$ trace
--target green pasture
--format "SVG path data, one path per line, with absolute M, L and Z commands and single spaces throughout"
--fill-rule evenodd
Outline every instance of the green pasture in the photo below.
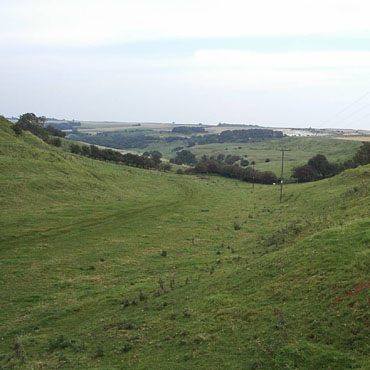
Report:
M 68 153 L 62 148 L 51 147 L 29 133 L 17 138 L 8 122 L 0 120 L 0 369 L 292 369 L 370 369 L 369 275 L 370 271 L 370 166 L 344 172 L 333 178 L 313 183 L 286 185 L 283 202 L 279 204 L 279 187 L 258 185 L 212 176 L 191 176 L 137 169 L 93 160 Z M 297 164 L 324 149 L 329 160 L 346 159 L 359 144 L 333 140 L 313 139 L 304 149 L 297 139 L 276 140 L 276 149 L 285 145 L 297 152 Z M 267 141 L 262 144 L 220 144 L 190 148 L 198 155 L 217 153 L 224 147 L 232 154 L 248 154 L 248 159 L 256 161 L 258 169 L 268 169 L 262 159 L 268 158 L 278 167 L 279 151 L 274 157 Z
M 360 142 L 337 140 L 328 137 L 322 138 L 300 137 L 285 137 L 281 139 L 274 139 L 257 143 L 229 143 L 202 145 L 196 146 L 190 149 L 199 159 L 202 155 L 215 156 L 220 153 L 240 156 L 244 158 L 247 155 L 246 159 L 250 162 L 254 161 L 256 163 L 255 168 L 261 171 L 271 171 L 280 177 L 281 169 L 281 149 L 286 149 L 290 151 L 285 152 L 284 171 L 285 178 L 290 178 L 292 170 L 296 166 L 304 164 L 311 158 L 317 154 L 324 154 L 330 162 L 337 162 L 351 159 L 361 145 Z M 269 162 L 265 162 L 268 158 Z

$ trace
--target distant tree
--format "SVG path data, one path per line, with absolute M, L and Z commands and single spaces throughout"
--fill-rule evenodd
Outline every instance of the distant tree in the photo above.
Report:
M 52 126 L 47 126 L 45 129 L 48 133 L 54 136 L 60 137 L 64 137 L 66 136 L 65 132 L 64 132 L 59 129 L 55 128 Z
M 17 123 L 24 129 L 28 129 L 34 127 L 43 127 L 43 126 L 45 122 L 45 118 L 43 117 L 38 117 L 33 113 L 25 113 L 19 117 L 19 119 Z
M 332 167 L 325 156 L 321 154 L 318 154 L 310 159 L 309 158 L 308 165 L 310 166 L 316 171 L 319 176 L 323 178 L 328 177 L 332 175 L 333 169 Z
M 90 156 L 95 159 L 101 159 L 102 157 L 100 152 L 101 152 L 99 148 L 98 147 L 94 145 L 90 145 Z
M 160 162 L 159 169 L 165 172 L 170 171 L 172 167 L 170 163 L 166 162 L 162 162 L 161 164 Z
M 365 165 L 370 163 L 370 142 L 363 142 L 361 147 L 360 147 L 358 151 L 355 155 L 353 159 L 353 162 L 357 165 Z
M 70 146 L 70 149 L 72 153 L 77 154 L 81 154 L 81 147 L 77 144 L 72 143 Z
M 61 147 L 62 143 L 61 139 L 58 137 L 56 137 L 51 140 L 51 144 L 57 147 Z
M 314 168 L 307 164 L 306 165 L 298 166 L 293 169 L 292 177 L 297 179 L 299 183 L 300 182 L 306 182 L 313 181 L 317 178 L 317 174 Z
M 157 150 L 153 150 L 155 151 L 151 151 L 150 154 L 152 157 L 162 158 L 162 153 Z
M 37 136 L 46 141 L 49 135 L 48 133 L 43 127 L 45 121 L 45 117 L 38 117 L 33 113 L 25 113 L 19 117 L 19 120 L 17 121 L 17 125 L 19 125 L 22 130 L 30 131 L 32 133 Z
M 86 145 L 84 145 L 81 147 L 81 151 L 84 156 L 90 156 L 90 147 Z
M 277 177 L 274 173 L 270 171 L 266 171 L 262 172 L 257 171 L 256 182 L 264 184 L 272 184 L 277 182 Z
M 242 159 L 240 156 L 234 155 L 235 156 L 228 155 L 225 161 L 226 163 L 231 165 L 238 161 Z
M 242 159 L 240 163 L 241 166 L 246 167 L 249 165 L 249 161 L 245 159 Z
M 21 126 L 17 123 L 15 123 L 12 127 L 12 128 L 17 136 L 18 136 L 22 135 L 23 131 Z
M 217 155 L 217 160 L 222 161 L 225 159 L 225 154 L 221 153 Z
M 176 153 L 176 157 L 171 159 L 170 161 L 171 163 L 180 164 L 186 164 L 191 165 L 196 163 L 197 161 L 195 155 L 191 152 L 187 150 L 183 150 L 181 151 Z
M 201 127 L 187 126 L 177 126 L 179 127 L 174 127 L 172 130 L 173 133 L 181 133 L 185 134 L 200 133 L 205 133 L 206 131 L 205 129 Z

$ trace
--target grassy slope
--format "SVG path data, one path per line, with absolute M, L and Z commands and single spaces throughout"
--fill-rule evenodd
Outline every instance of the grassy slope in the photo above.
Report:
M 256 186 L 252 194 L 250 184 L 214 177 L 191 177 L 134 169 L 77 157 L 47 145 L 30 135 L 16 138 L 7 123 L 2 121 L 0 140 L 0 206 L 3 211 L 0 216 L 0 330 L 1 334 L 0 365 L 6 368 L 92 368 L 179 369 L 199 368 L 326 369 L 369 368 L 369 288 L 350 296 L 344 296 L 359 284 L 369 282 L 370 264 L 369 167 L 348 171 L 334 178 L 315 183 L 287 186 L 283 206 L 278 203 L 278 187 Z M 164 282 L 164 290 L 160 288 L 159 279 Z M 235 222 L 242 228 L 235 231 Z M 164 249 L 168 257 L 160 256 Z

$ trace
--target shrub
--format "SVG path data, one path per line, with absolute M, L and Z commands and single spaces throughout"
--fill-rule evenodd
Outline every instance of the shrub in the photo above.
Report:
M 61 147 L 62 143 L 61 139 L 59 137 L 55 137 L 57 138 L 53 138 L 51 141 L 51 144 L 57 147 Z
M 17 136 L 18 136 L 22 135 L 23 131 L 21 126 L 17 123 L 13 125 L 12 128 Z
M 362 146 L 360 148 L 353 158 L 353 162 L 357 165 L 365 165 L 369 163 L 370 163 L 370 142 L 363 142 Z
M 234 228 L 234 230 L 240 230 L 241 228 L 239 223 L 238 222 L 234 222 L 233 226 Z
M 72 153 L 77 154 L 81 154 L 81 147 L 77 144 L 72 143 L 70 146 L 70 149 Z

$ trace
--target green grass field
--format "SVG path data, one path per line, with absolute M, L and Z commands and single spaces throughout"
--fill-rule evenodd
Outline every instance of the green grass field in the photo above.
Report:
M 297 166 L 307 163 L 308 160 L 318 154 L 324 154 L 330 162 L 338 162 L 347 160 L 351 158 L 361 145 L 361 142 L 345 140 L 338 140 L 327 137 L 287 137 L 280 139 L 276 139 L 255 143 L 220 143 L 203 145 L 199 145 L 189 148 L 185 148 L 195 154 L 199 160 L 203 155 L 212 156 L 216 156 L 221 153 L 228 155 L 237 155 L 244 158 L 246 154 L 249 162 L 254 161 L 256 164 L 255 169 L 262 171 L 271 171 L 280 177 L 281 167 L 281 149 L 286 149 L 290 150 L 285 153 L 284 174 L 287 179 L 291 178 L 292 169 Z M 182 144 L 181 142 L 176 142 L 169 145 L 163 145 L 153 144 L 141 152 L 148 150 L 158 150 L 167 158 L 175 157 L 175 153 L 170 150 Z M 271 160 L 266 163 L 266 159 Z
M 286 185 L 283 204 L 279 204 L 279 188 L 272 186 L 255 185 L 253 191 L 249 183 L 210 176 L 196 177 L 138 169 L 101 162 L 73 155 L 60 148 L 51 147 L 29 134 L 17 138 L 6 121 L 0 121 L 0 257 L 0 368 L 14 369 L 226 369 L 370 369 L 370 319 L 369 315 L 370 261 L 369 166 L 347 171 L 333 178 L 313 183 Z M 332 141 L 334 147 L 327 150 L 335 157 L 347 154 Z

